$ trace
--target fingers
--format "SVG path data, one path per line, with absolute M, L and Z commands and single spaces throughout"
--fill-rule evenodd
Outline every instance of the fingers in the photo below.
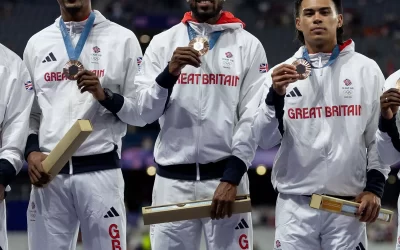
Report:
M 175 51 L 172 59 L 173 61 L 177 61 L 180 65 L 184 66 L 189 64 L 195 67 L 200 67 L 201 61 L 199 52 L 190 47 L 183 47 L 179 48 Z
M 82 89 L 86 87 L 92 87 L 96 88 L 96 87 L 99 83 L 97 79 L 93 80 L 83 80 L 82 82 L 78 83 L 78 87 L 81 91 L 82 93 Z
M 229 218 L 232 216 L 233 212 L 233 208 L 234 202 L 230 201 L 228 203 L 227 201 L 226 208 L 226 214 L 228 217 Z
M 371 217 L 373 208 L 372 204 L 368 203 L 370 202 L 365 202 L 365 206 L 363 207 L 365 207 L 361 215 L 360 221 L 363 222 L 367 222 L 371 220 Z
M 359 205 L 358 209 L 356 213 L 356 216 L 360 216 L 362 215 L 367 203 L 364 201 L 365 202 L 361 202 L 360 207 Z M 360 199 L 356 199 L 356 202 L 360 202 Z
M 177 57 L 177 61 L 181 64 L 179 65 L 190 65 L 196 67 L 200 67 L 201 62 L 199 58 L 191 54 L 186 54 L 182 55 L 178 55 Z
M 90 76 L 94 76 L 96 75 L 92 72 L 88 70 L 84 70 L 80 72 L 75 76 L 75 79 L 79 79 L 83 76 L 85 75 Z
M 292 65 L 284 64 L 282 65 L 281 65 L 274 70 L 272 76 L 284 75 L 287 74 L 298 75 L 297 70 L 296 72 L 296 67 Z
M 37 167 L 35 166 L 37 165 L 32 165 L 30 166 L 29 167 L 29 171 L 33 178 L 35 182 L 39 181 L 42 177 L 41 173 L 39 172 L 45 172 L 43 171 L 39 171 Z
M 37 187 L 42 187 L 42 185 L 41 185 L 39 180 L 36 176 L 36 175 L 33 174 L 32 171 L 28 171 L 29 179 L 30 177 L 31 184 Z
M 369 222 L 371 223 L 375 222 L 379 215 L 380 207 L 378 204 L 375 204 L 373 209 L 372 211 L 371 218 Z
M 196 50 L 191 47 L 181 47 L 176 50 L 178 53 L 178 51 L 184 53 L 190 53 L 195 56 L 198 57 L 200 57 L 200 53 Z
M 218 200 L 214 199 L 212 201 L 211 207 L 210 216 L 212 220 L 216 219 L 217 208 L 218 204 Z
M 232 216 L 233 212 L 233 202 L 229 201 L 218 200 L 214 199 L 211 206 L 211 219 L 217 219 L 215 220 L 223 219 L 227 216 L 229 218 Z

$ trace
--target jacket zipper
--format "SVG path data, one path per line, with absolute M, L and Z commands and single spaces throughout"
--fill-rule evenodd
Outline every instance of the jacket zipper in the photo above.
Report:
M 72 126 L 71 122 L 72 120 L 72 104 L 73 104 L 71 99 L 73 98 L 68 98 L 69 108 L 68 106 L 69 114 L 69 120 L 68 122 L 69 126 Z M 73 24 L 71 21 L 70 31 L 71 43 L 75 43 L 72 41 L 74 40 L 76 36 L 74 35 L 72 30 L 73 28 Z M 74 171 L 73 172 L 73 167 L 72 158 L 70 158 L 69 161 L 69 174 L 72 175 Z M 74 84 L 69 84 L 70 86 L 69 85 L 70 90 L 69 93 L 73 93 L 73 90 Z
M 320 77 L 321 81 L 319 81 L 319 83 L 322 87 L 323 90 L 322 95 L 324 102 L 325 106 L 326 105 L 325 98 L 325 85 L 323 79 L 323 73 L 324 69 L 322 63 L 322 58 L 320 55 L 319 60 L 319 67 L 321 67 L 320 72 Z M 328 169 L 327 158 L 328 154 L 327 150 L 327 146 L 325 143 L 324 147 L 325 161 L 326 168 L 325 166 L 326 173 L 326 177 L 328 174 Z M 327 120 L 325 119 L 323 119 L 322 128 L 322 130 L 323 132 L 327 122 Z M 325 190 L 325 185 L 323 184 L 321 184 L 321 191 L 323 191 Z M 325 192 L 321 192 L 323 193 Z
M 196 140 L 196 149 L 197 153 L 196 162 L 196 180 L 199 181 L 200 179 L 199 159 L 199 145 L 200 141 L 201 123 L 201 100 L 202 96 L 201 89 L 201 80 L 199 80 L 198 84 L 199 94 L 198 108 L 199 112 L 198 117 L 198 132 Z M 200 79 L 203 79 L 202 78 L 202 70 L 200 66 Z

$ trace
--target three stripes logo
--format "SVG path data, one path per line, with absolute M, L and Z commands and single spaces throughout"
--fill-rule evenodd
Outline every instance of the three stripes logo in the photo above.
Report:
M 243 229 L 247 228 L 248 229 L 249 227 L 245 220 L 243 219 L 241 219 L 241 220 L 237 226 L 236 225 L 235 230 Z
M 109 218 L 118 217 L 119 215 L 115 209 L 113 208 L 115 207 L 111 207 L 109 211 L 108 211 L 106 215 L 104 215 L 104 218 Z
M 356 248 L 356 250 L 365 250 L 365 249 L 362 243 L 360 242 Z
M 301 97 L 302 95 L 296 86 L 290 93 L 285 96 L 288 97 Z
M 49 55 L 45 58 L 46 59 L 41 62 L 43 63 L 54 61 L 58 61 L 57 60 L 53 53 L 51 51 L 49 54 Z

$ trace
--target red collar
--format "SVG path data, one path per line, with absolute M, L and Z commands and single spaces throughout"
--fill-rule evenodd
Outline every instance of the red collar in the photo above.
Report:
M 220 24 L 237 23 L 241 23 L 244 29 L 245 26 L 245 23 L 243 22 L 239 19 L 234 16 L 231 12 L 223 11 L 222 11 L 221 15 L 216 24 Z M 186 23 L 190 21 L 193 22 L 198 22 L 198 21 L 194 19 L 191 12 L 186 12 L 181 22 L 186 24 Z
M 348 40 L 344 42 L 344 43 L 339 46 L 339 50 L 342 51 L 343 50 L 352 43 L 352 39 L 348 39 Z

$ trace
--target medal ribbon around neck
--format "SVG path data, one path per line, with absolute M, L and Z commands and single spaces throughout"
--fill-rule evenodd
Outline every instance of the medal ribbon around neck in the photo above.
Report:
M 95 20 L 95 16 L 94 12 L 91 12 L 89 17 L 85 25 L 81 35 L 77 44 L 76 48 L 73 47 L 70 35 L 69 34 L 66 26 L 62 18 L 60 18 L 60 27 L 65 46 L 70 60 L 78 60 L 79 57 L 82 51 L 90 32 L 93 26 Z
M 324 66 L 320 67 L 316 67 L 312 65 L 310 57 L 308 52 L 306 48 L 304 48 L 303 52 L 303 56 L 302 58 L 306 60 L 310 65 L 311 67 L 315 69 L 319 69 L 330 66 L 331 65 L 335 62 L 338 57 L 340 53 L 340 50 L 338 45 L 336 45 L 332 52 L 332 53 L 329 60 L 328 61 Z
M 214 47 L 217 41 L 222 33 L 222 31 L 217 31 L 212 33 L 211 34 L 209 43 L 210 47 L 210 50 Z M 187 23 L 189 39 L 190 41 L 197 37 L 198 35 L 194 29 L 188 24 Z

